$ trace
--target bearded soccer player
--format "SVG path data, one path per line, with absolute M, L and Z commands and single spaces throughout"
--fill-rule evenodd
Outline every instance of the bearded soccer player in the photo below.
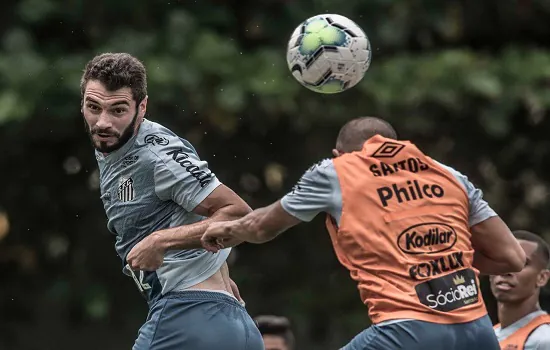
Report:
M 222 184 L 199 157 L 191 144 L 161 125 L 144 118 L 148 102 L 146 70 L 142 63 L 132 55 L 121 53 L 107 53 L 95 57 L 86 66 L 81 80 L 82 112 L 99 166 L 101 199 L 108 218 L 108 228 L 116 237 L 115 249 L 123 261 L 123 272 L 133 279 L 149 304 L 149 316 L 139 332 L 132 350 L 229 349 L 264 349 L 261 335 L 253 321 L 239 301 L 238 290 L 230 278 L 226 261 L 231 250 L 224 249 L 212 254 L 202 249 L 200 239 L 209 223 L 220 220 L 230 220 L 241 217 L 250 211 L 249 206 L 231 190 Z
M 369 315 L 374 325 L 355 337 L 344 349 L 446 349 L 491 350 L 499 347 L 479 289 L 478 273 L 512 272 L 521 270 L 525 262 L 524 253 L 507 226 L 482 198 L 482 193 L 461 173 L 430 158 L 409 141 L 399 141 L 392 126 L 379 118 L 365 117 L 349 121 L 339 132 L 333 159 L 325 160 L 309 169 L 291 192 L 281 200 L 265 208 L 259 209 L 236 221 L 211 224 L 203 237 L 203 246 L 213 252 L 241 241 L 265 243 L 296 224 L 310 221 L 320 212 L 328 213 L 326 222 L 335 251 L 341 263 L 349 269 L 352 278 L 357 281 L 362 301 L 368 306 Z
M 550 350 L 550 315 L 541 309 L 539 302 L 540 290 L 547 284 L 550 277 L 549 265 L 550 261 L 550 250 L 548 244 L 539 236 L 529 231 L 519 230 L 512 233 L 517 238 L 527 257 L 526 265 L 520 272 L 491 276 L 491 290 L 497 301 L 498 307 L 498 315 L 500 323 L 495 326 L 495 332 L 500 343 L 502 350 Z

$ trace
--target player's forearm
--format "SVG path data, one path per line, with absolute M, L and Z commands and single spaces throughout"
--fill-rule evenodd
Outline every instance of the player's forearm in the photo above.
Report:
M 231 235 L 236 238 L 247 242 L 259 244 L 272 240 L 280 234 L 290 228 L 300 223 L 300 220 L 286 212 L 283 208 L 279 200 L 269 206 L 255 210 L 249 214 L 235 222 L 235 225 L 231 225 Z
M 473 266 L 480 271 L 481 274 L 488 275 L 495 275 L 507 273 L 511 272 L 511 268 L 509 263 L 495 260 L 488 257 L 479 251 L 475 251 L 474 255 Z
M 474 260 L 478 260 L 478 265 L 482 266 L 486 273 L 501 274 L 521 271 L 525 265 L 526 261 L 526 257 L 524 251 L 504 221 L 499 216 L 493 216 L 471 227 L 472 238 L 471 236 L 472 245 L 476 253 Z
M 247 242 L 258 244 L 264 243 L 273 239 L 282 231 L 273 225 L 269 225 L 268 220 L 265 219 L 269 215 L 270 207 L 265 207 L 263 208 L 257 209 L 237 221 L 238 225 L 233 227 L 232 229 L 234 237 Z
M 231 221 L 242 217 L 248 213 L 250 209 L 246 207 L 236 206 L 222 208 L 212 215 L 211 217 L 199 222 L 193 224 L 176 227 L 155 232 L 158 237 L 159 244 L 166 250 L 194 249 L 198 248 L 202 248 L 201 242 L 201 238 L 210 223 L 217 221 Z

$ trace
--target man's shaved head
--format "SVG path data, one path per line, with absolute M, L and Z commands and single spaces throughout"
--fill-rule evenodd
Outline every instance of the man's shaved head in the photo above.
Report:
M 373 136 L 378 135 L 392 139 L 397 139 L 397 134 L 394 128 L 386 121 L 382 119 L 374 117 L 360 117 L 347 122 L 340 130 L 336 144 L 336 150 L 341 153 L 348 153 L 362 150 L 364 143 Z

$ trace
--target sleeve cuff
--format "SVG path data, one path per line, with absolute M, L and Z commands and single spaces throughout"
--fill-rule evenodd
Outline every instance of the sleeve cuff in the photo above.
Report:
M 492 210 L 490 211 L 471 216 L 469 220 L 469 226 L 472 227 L 476 225 L 493 217 L 499 216 L 498 215 L 498 214 Z
M 280 202 L 282 207 L 287 213 L 301 221 L 305 222 L 309 222 L 312 221 L 315 216 L 307 215 L 306 216 L 304 212 L 294 211 L 288 203 L 287 204 L 286 196 L 282 198 Z
M 192 211 L 202 202 L 218 187 L 223 184 L 217 179 L 219 178 L 215 177 L 214 177 L 206 187 L 201 190 L 193 200 L 193 201 L 189 203 L 188 211 Z

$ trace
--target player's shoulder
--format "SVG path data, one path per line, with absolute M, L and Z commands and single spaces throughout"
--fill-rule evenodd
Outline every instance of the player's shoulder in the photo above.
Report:
M 540 325 L 531 333 L 531 337 L 532 336 L 546 339 L 549 343 L 550 345 L 550 339 L 548 336 L 550 333 L 550 323 L 547 323 Z
M 335 169 L 333 163 L 331 159 L 324 159 L 315 163 L 308 168 L 301 177 L 298 183 L 304 186 L 307 185 L 315 187 L 322 186 L 322 187 L 329 186 L 337 181 L 337 177 Z
M 147 120 L 144 120 L 136 141 L 136 146 L 145 152 L 148 152 L 157 157 L 165 158 L 182 153 L 188 154 L 191 153 L 196 154 L 196 151 L 190 142 L 180 137 L 174 132 L 168 128 L 158 123 Z
M 546 323 L 548 324 L 543 324 L 539 326 L 530 334 L 528 339 L 526 343 L 531 343 L 535 344 L 539 346 L 544 345 L 546 350 L 546 347 L 550 348 L 550 337 L 547 336 L 550 334 L 550 324 Z
M 450 165 L 444 163 L 440 161 L 430 157 L 428 158 L 433 161 L 436 165 L 441 167 L 447 170 L 456 176 L 457 175 L 464 176 L 461 172 L 454 167 Z
M 311 176 L 318 175 L 325 176 L 329 175 L 334 172 L 334 164 L 332 159 L 327 158 L 322 160 L 321 160 L 311 165 L 305 172 L 304 176 L 307 175 L 313 175 Z
M 143 146 L 149 148 L 154 148 L 159 146 L 163 147 L 172 144 L 181 140 L 178 135 L 168 128 L 158 123 L 148 120 L 144 120 L 142 125 L 138 134 L 138 138 L 136 142 L 139 146 Z
M 462 172 L 458 170 L 454 167 L 439 161 L 432 158 L 430 158 L 434 163 L 447 171 L 451 174 L 453 175 L 453 177 L 465 186 L 468 187 L 470 186 L 470 181 L 467 175 L 466 175 Z

